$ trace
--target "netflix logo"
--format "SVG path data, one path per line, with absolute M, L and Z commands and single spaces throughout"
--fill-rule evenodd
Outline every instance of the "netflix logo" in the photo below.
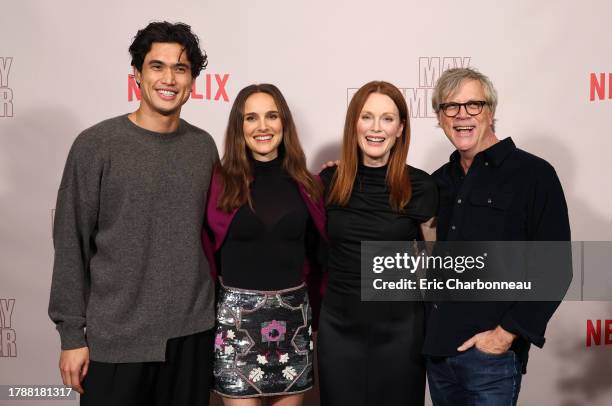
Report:
M 230 74 L 214 74 L 203 74 L 199 76 L 193 82 L 190 98 L 197 100 L 217 101 L 222 102 L 229 102 L 229 98 L 226 89 Z M 128 101 L 131 102 L 135 100 L 140 101 L 141 97 L 140 91 L 133 74 L 129 74 L 127 83 Z
M 608 73 L 590 73 L 590 101 L 612 99 L 612 72 Z
M 586 347 L 606 345 L 612 345 L 612 319 L 608 319 L 606 320 L 587 320 L 586 327 Z

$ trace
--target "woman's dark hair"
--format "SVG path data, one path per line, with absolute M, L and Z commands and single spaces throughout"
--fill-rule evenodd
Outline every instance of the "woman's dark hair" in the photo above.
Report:
M 244 118 L 244 107 L 247 99 L 252 95 L 258 93 L 264 93 L 269 95 L 273 98 L 278 110 L 283 128 L 283 135 L 282 142 L 279 146 L 279 154 L 282 158 L 282 166 L 293 180 L 302 185 L 306 192 L 313 201 L 317 201 L 322 195 L 323 187 L 319 180 L 309 173 L 306 166 L 306 159 L 300 144 L 292 114 L 284 97 L 278 88 L 271 84 L 255 84 L 246 87 L 240 91 L 236 97 L 230 112 L 225 138 L 225 152 L 220 168 L 223 187 L 216 207 L 228 212 L 247 203 L 251 206 L 251 197 L 249 186 L 253 178 L 251 164 L 248 157 L 250 152 L 246 144 L 243 130 Z
M 162 22 L 152 22 L 143 29 L 139 30 L 129 48 L 129 51 L 132 58 L 131 65 L 141 72 L 145 57 L 154 42 L 163 43 L 179 43 L 184 49 L 191 66 L 192 78 L 198 77 L 201 71 L 208 65 L 207 54 L 200 49 L 198 37 L 192 31 L 189 25 L 182 23 L 177 23 L 173 24 L 166 21 Z

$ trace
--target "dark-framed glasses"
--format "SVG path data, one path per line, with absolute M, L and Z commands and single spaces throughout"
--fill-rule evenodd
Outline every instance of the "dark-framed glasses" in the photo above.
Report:
M 488 103 L 485 101 L 471 100 L 464 103 L 448 102 L 450 103 L 443 103 L 439 105 L 439 109 L 448 117 L 456 117 L 459 113 L 462 106 L 464 107 L 467 113 L 471 116 L 475 116 L 481 113 L 484 107 Z

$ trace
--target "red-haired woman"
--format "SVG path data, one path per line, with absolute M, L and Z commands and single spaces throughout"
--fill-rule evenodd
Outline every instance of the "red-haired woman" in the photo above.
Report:
M 300 405 L 305 391 L 313 386 L 313 350 L 310 306 L 303 273 L 308 252 L 308 241 L 324 232 L 325 222 L 321 182 L 307 171 L 305 157 L 300 145 L 292 115 L 282 94 L 273 84 L 249 85 L 240 91 L 232 107 L 226 133 L 224 158 L 213 175 L 207 210 L 207 223 L 212 235 L 212 248 L 206 236 L 205 243 L 211 262 L 221 275 L 217 300 L 214 378 L 214 390 L 222 396 L 225 405 L 260 405 L 262 396 L 270 397 L 271 405 Z
M 360 302 L 360 241 L 405 241 L 425 238 L 433 239 L 431 224 L 437 208 L 437 186 L 427 173 L 406 164 L 410 136 L 408 111 L 404 97 L 396 87 L 386 82 L 369 82 L 356 92 L 349 105 L 345 123 L 341 159 L 338 167 L 325 169 L 320 175 L 325 185 L 329 242 L 328 262 L 329 278 L 321 312 L 318 341 L 318 363 L 322 406 L 349 405 L 415 405 L 424 403 L 425 377 L 424 359 L 421 354 L 424 335 L 424 310 L 422 302 Z

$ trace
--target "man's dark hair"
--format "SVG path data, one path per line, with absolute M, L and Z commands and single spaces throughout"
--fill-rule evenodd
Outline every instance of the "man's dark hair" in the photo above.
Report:
M 132 58 L 131 65 L 141 72 L 145 57 L 154 42 L 165 43 L 179 43 L 184 49 L 191 66 L 192 78 L 198 77 L 201 71 L 208 65 L 207 54 L 200 49 L 198 37 L 192 31 L 189 25 L 182 23 L 177 23 L 173 24 L 166 21 L 162 22 L 153 22 L 143 29 L 139 30 L 129 48 L 129 51 Z

